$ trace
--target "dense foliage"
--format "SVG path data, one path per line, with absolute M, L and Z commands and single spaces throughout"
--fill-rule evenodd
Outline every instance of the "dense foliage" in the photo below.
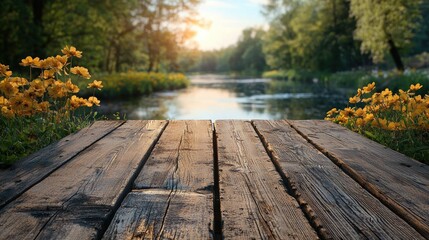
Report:
M 208 51 L 192 55 L 198 58 L 192 71 L 209 72 L 238 72 L 247 73 L 256 72 L 261 73 L 265 70 L 287 71 L 292 70 L 332 73 L 376 66 L 385 69 L 394 67 L 402 71 L 407 67 L 422 67 L 422 59 L 429 50 L 429 2 L 418 0 L 390 0 L 382 1 L 370 0 L 366 1 L 354 0 L 270 0 L 265 6 L 265 14 L 270 26 L 265 30 L 254 28 L 244 30 L 240 39 L 236 44 L 227 48 L 213 51 Z
M 191 26 L 200 23 L 195 8 L 201 0 L 171 0 L 167 1 L 149 0 L 75 0 L 71 1 L 51 0 L 3 0 L 0 9 L 0 34 L 4 37 L 0 38 L 0 62 L 12 64 L 28 55 L 44 57 L 53 53 L 59 48 L 67 44 L 72 44 L 83 50 L 89 57 L 81 62 L 95 71 L 109 72 L 120 71 L 132 69 L 144 71 L 178 70 L 178 55 L 184 44 L 193 34 Z M 11 65 L 14 69 L 18 65 Z

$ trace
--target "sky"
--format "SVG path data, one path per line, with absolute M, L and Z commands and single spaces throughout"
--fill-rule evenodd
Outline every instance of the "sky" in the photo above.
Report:
M 267 25 L 265 20 L 261 12 L 263 3 L 267 0 L 204 0 L 199 7 L 200 16 L 206 21 L 210 23 L 207 29 L 196 28 L 197 34 L 194 38 L 201 50 L 211 50 L 223 48 L 236 43 L 243 29 L 248 27 L 259 26 L 263 27 Z

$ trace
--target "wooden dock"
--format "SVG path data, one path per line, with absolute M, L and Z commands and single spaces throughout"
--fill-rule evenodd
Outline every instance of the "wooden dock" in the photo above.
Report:
M 429 167 L 328 121 L 229 121 L 161 121 L 100 121 L 43 149 L 19 162 L 9 169 L 0 170 L 0 239 L 240 239 L 429 239 Z

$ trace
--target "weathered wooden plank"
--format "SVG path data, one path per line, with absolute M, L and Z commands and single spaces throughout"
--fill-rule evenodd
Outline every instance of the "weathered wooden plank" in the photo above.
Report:
M 97 142 L 43 180 L 28 190 L 0 211 L 0 239 L 32 239 L 36 238 L 43 239 L 89 239 L 94 238 L 107 226 L 109 218 L 117 207 L 131 185 L 141 167 L 165 126 L 167 121 L 128 121 L 113 132 Z
M 348 176 L 325 156 L 316 149 L 303 138 L 285 121 L 255 121 L 253 122 L 265 145 L 289 181 L 302 208 L 310 214 L 314 214 L 314 220 L 320 234 L 326 238 L 343 239 L 374 239 L 378 238 L 393 239 L 424 239 L 421 235 L 402 219 L 395 214 Z
M 176 189 L 192 191 L 208 189 L 213 188 L 213 145 L 211 121 L 170 121 L 169 124 L 154 149 L 145 166 L 135 181 L 135 188 L 139 189 L 144 188 L 155 188 Z
M 135 238 L 150 239 L 208 239 L 211 234 L 213 215 L 213 142 L 211 121 L 170 121 L 135 182 L 135 187 L 146 189 L 134 191 L 128 195 L 125 201 L 119 209 L 104 236 L 105 239 L 131 239 Z
M 0 170 L 0 208 L 2 207 L 17 197 L 35 184 L 43 179 L 86 148 L 106 135 L 121 125 L 124 121 L 97 121 L 90 126 L 66 137 L 19 161 L 9 168 Z
M 216 121 L 215 126 L 217 137 L 219 173 L 220 180 L 219 184 L 223 225 L 223 232 L 225 239 L 316 239 L 317 235 L 308 222 L 295 199 L 287 193 L 281 178 L 249 121 Z
M 314 145 L 322 152 L 327 155 L 339 166 L 362 186 L 415 228 L 428 239 L 429 237 L 429 166 L 418 162 L 383 146 L 345 128 L 333 123 L 326 121 L 291 121 L 290 123 Z
M 128 195 L 116 214 L 109 228 L 102 239 L 211 239 L 211 234 L 210 230 L 212 222 L 212 199 L 208 194 L 204 194 L 182 190 L 174 191 L 162 189 L 146 189 L 144 190 L 134 191 Z

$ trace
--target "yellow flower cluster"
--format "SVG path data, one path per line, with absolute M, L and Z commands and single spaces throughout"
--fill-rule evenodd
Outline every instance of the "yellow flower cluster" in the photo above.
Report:
M 357 94 L 349 99 L 349 104 L 355 104 L 355 107 L 347 107 L 341 110 L 334 108 L 327 112 L 326 119 L 357 130 L 367 127 L 372 127 L 395 131 L 399 131 L 409 129 L 414 129 L 429 130 L 429 95 L 421 96 L 414 93 L 423 87 L 419 83 L 411 85 L 408 91 L 399 90 L 396 94 L 387 88 L 379 93 L 370 94 L 375 88 L 375 83 L 371 83 L 361 89 L 357 89 Z
M 29 56 L 22 60 L 20 65 L 25 66 L 30 68 L 30 79 L 18 77 L 12 77 L 12 73 L 7 65 L 0 64 L 0 77 L 4 77 L 0 82 L 0 114 L 8 118 L 26 116 L 31 116 L 42 113 L 61 115 L 68 114 L 70 110 L 74 110 L 80 107 L 91 107 L 95 105 L 99 106 L 100 102 L 95 96 L 90 97 L 86 99 L 75 96 L 80 90 L 77 85 L 73 84 L 70 73 L 88 80 L 91 76 L 86 68 L 78 66 L 73 68 L 68 60 L 73 57 L 82 58 L 82 52 L 73 47 L 66 46 L 62 51 L 62 56 L 49 57 L 45 59 L 34 58 Z M 99 90 L 103 87 L 101 81 L 95 80 L 87 86 Z M 31 79 L 31 74 L 34 68 L 40 73 L 33 79 Z M 61 76 L 65 76 L 65 79 L 60 79 Z

